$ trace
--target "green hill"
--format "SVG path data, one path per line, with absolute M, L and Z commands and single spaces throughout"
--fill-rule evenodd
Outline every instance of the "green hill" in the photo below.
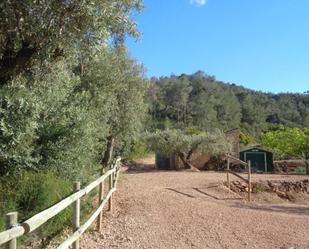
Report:
M 198 129 L 210 129 L 218 127 L 224 130 L 237 127 L 256 136 L 262 131 L 268 130 L 279 124 L 294 127 L 309 127 L 309 96 L 308 92 L 303 94 L 297 93 L 286 93 L 274 94 L 251 90 L 238 85 L 221 82 L 199 70 L 196 74 L 189 75 L 183 74 L 179 76 L 175 76 L 156 78 L 152 78 L 149 93 L 150 112 L 152 119 L 153 128 L 159 128 L 174 127 L 179 128 L 194 127 Z

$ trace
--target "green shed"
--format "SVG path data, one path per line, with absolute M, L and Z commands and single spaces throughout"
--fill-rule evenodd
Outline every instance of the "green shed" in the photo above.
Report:
M 258 172 L 272 172 L 273 170 L 273 153 L 269 151 L 267 151 L 257 147 L 247 149 L 240 151 L 240 160 L 247 162 L 247 161 L 251 161 L 251 166 Z

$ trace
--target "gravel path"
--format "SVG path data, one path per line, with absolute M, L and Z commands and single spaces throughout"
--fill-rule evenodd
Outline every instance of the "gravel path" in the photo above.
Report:
M 286 203 L 268 204 L 248 203 L 239 196 L 228 192 L 222 183 L 225 179 L 225 174 L 221 173 L 197 172 L 172 172 L 152 171 L 147 169 L 131 171 L 122 174 L 115 198 L 114 212 L 105 214 L 102 233 L 91 231 L 84 235 L 81 244 L 82 248 L 121 248 L 136 249 L 140 248 L 173 249 L 186 249 L 190 248 L 209 249 L 221 248 L 232 249 L 250 248 L 265 249 L 277 248 L 282 249 L 309 249 L 309 206 L 302 204 L 292 204 Z M 262 178 L 275 179 L 296 178 L 302 177 L 270 176 L 253 175 L 253 179 Z

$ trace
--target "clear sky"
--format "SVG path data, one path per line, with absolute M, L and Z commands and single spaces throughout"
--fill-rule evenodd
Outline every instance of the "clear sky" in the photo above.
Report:
M 145 65 L 148 77 L 186 73 L 191 74 L 198 70 L 202 70 L 210 75 L 214 75 L 218 80 L 241 85 L 258 90 L 276 92 L 303 92 L 309 89 L 309 0 L 160 0 L 145 0 L 145 11 L 136 17 L 142 36 L 139 42 L 129 39 L 127 43 L 132 55 Z

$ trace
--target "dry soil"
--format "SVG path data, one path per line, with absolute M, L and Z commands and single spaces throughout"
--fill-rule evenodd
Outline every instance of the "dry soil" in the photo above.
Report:
M 250 248 L 263 249 L 270 249 L 274 248 L 283 249 L 309 249 L 309 203 L 289 203 L 288 201 L 274 198 L 273 200 L 268 196 L 263 203 L 261 196 L 253 196 L 253 203 L 248 203 L 243 197 L 229 191 L 222 185 L 226 177 L 225 173 L 205 172 L 173 172 L 155 171 L 152 164 L 154 158 L 150 158 L 133 167 L 125 168 L 120 180 L 118 190 L 114 197 L 114 212 L 105 214 L 102 232 L 90 231 L 82 237 L 81 246 L 88 249 L 101 248 L 120 248 L 127 249 L 149 248 L 158 249 L 186 249 L 191 248 L 198 249 L 215 249 L 219 248 L 232 249 Z M 300 180 L 306 178 L 301 176 L 253 175 L 253 180 Z

